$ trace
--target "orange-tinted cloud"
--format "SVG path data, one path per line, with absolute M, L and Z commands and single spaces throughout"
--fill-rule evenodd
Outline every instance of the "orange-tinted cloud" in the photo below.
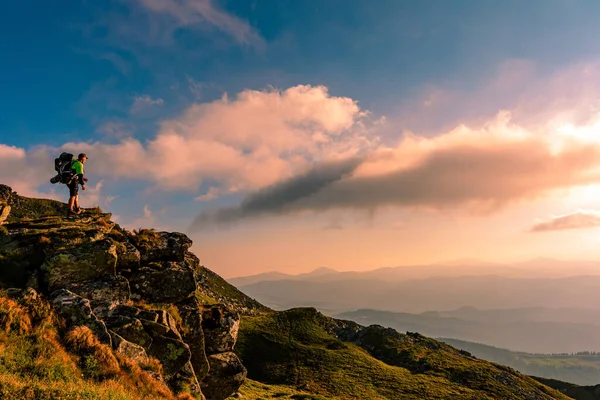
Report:
M 232 100 L 226 96 L 216 101 L 192 105 L 179 118 L 163 121 L 157 136 L 145 144 L 133 138 L 128 138 L 117 144 L 67 144 L 93 153 L 106 162 L 94 166 L 99 173 L 152 181 L 165 190 L 197 190 L 206 177 L 217 184 L 206 193 L 198 195 L 198 199 L 208 199 L 218 193 L 256 190 L 292 176 L 306 169 L 311 163 L 353 157 L 375 147 L 378 139 L 360 123 L 368 117 L 351 98 L 331 96 L 326 88 L 300 85 L 283 90 L 244 91 Z
M 549 220 L 540 222 L 534 225 L 530 230 L 532 232 L 542 232 L 560 230 L 590 228 L 600 226 L 600 212 L 591 210 L 580 210 L 575 213 L 553 217 Z
M 408 136 L 395 147 L 381 147 L 356 161 L 348 162 L 345 169 L 331 169 L 329 165 L 316 166 L 306 174 L 283 181 L 246 197 L 239 206 L 201 214 L 196 221 L 197 228 L 209 221 L 229 222 L 262 215 L 273 215 L 303 211 L 322 211 L 340 208 L 371 210 L 384 206 L 423 206 L 435 208 L 462 206 L 478 212 L 492 210 L 512 202 L 542 196 L 553 190 L 597 182 L 600 178 L 600 144 L 569 137 L 559 141 L 541 137 L 511 124 L 507 114 L 500 114 L 498 118 L 479 130 L 473 130 L 463 126 L 443 135 L 430 139 Z

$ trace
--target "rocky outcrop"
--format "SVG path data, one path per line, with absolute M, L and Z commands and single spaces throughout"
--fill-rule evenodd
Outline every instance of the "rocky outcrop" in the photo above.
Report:
M 198 398 L 224 399 L 236 391 L 246 377 L 246 370 L 233 352 L 240 318 L 235 310 L 222 304 L 203 305 L 197 298 L 205 298 L 206 279 L 199 272 L 201 268 L 198 258 L 188 251 L 193 242 L 185 234 L 150 230 L 129 232 L 110 220 L 111 215 L 95 210 L 88 210 L 76 217 L 64 217 L 65 205 L 51 200 L 29 199 L 19 196 L 6 186 L 0 186 L 0 288 L 28 288 L 46 295 L 66 323 L 66 328 L 83 325 L 89 327 L 103 343 L 109 344 L 118 353 L 138 363 L 148 362 L 149 357 L 156 357 L 162 364 L 162 379 L 174 389 L 190 392 Z M 204 281 L 199 286 L 198 277 Z

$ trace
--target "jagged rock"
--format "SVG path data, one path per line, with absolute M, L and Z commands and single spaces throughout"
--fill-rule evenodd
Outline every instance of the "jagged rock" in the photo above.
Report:
M 144 348 L 136 344 L 126 340 L 122 337 L 113 331 L 108 330 L 112 339 L 113 349 L 124 356 L 138 363 L 148 363 L 148 357 Z
M 109 328 L 125 339 L 146 349 L 150 348 L 153 341 L 151 336 L 146 332 L 142 323 L 139 319 L 132 318 L 121 316 L 112 316 L 107 319 L 106 322 Z
M 216 304 L 218 305 L 205 306 L 202 315 L 202 325 L 205 341 L 205 350 L 207 355 L 232 351 L 236 343 L 239 327 L 240 319 L 239 314 L 234 312 L 223 304 Z
M 138 269 L 140 265 L 140 252 L 136 249 L 134 245 L 129 242 L 122 242 L 117 244 L 117 254 L 118 258 L 117 263 L 117 270 L 119 271 L 123 270 Z
M 200 385 L 196 375 L 190 362 L 188 362 L 185 366 L 172 377 L 168 382 L 171 387 L 175 389 L 176 392 L 186 392 L 193 393 L 198 400 L 206 400 L 201 391 Z
M 190 360 L 191 356 L 189 346 L 182 341 L 160 335 L 152 335 L 153 342 L 148 351 L 149 354 L 157 358 L 163 366 L 164 375 L 166 379 L 169 379 L 182 369 Z
M 227 353 L 213 354 L 208 357 L 210 369 L 208 374 L 201 383 L 201 389 L 207 399 L 214 400 L 223 400 L 237 391 L 245 379 L 247 374 L 247 370 L 242 364 L 239 358 L 232 352 L 225 352 Z
M 205 350 L 205 340 L 202 325 L 202 310 L 196 298 L 193 297 L 177 305 L 181 317 L 182 339 L 189 345 L 191 354 L 191 362 L 194 371 L 197 377 L 200 381 L 205 377 L 209 370 L 209 366 Z
M 117 258 L 116 247 L 111 240 L 106 239 L 59 251 L 45 261 L 41 268 L 46 271 L 49 291 L 51 291 L 68 286 L 73 283 L 88 281 L 94 279 L 102 279 L 113 278 L 117 275 L 115 270 Z
M 156 232 L 152 230 L 141 230 L 138 234 L 132 237 L 134 243 L 139 250 L 142 263 L 153 261 L 183 261 L 187 251 L 193 242 L 184 234 L 176 232 Z
M 85 298 L 89 299 L 94 313 L 100 318 L 104 318 L 109 315 L 110 311 L 122 304 L 127 303 L 130 299 L 129 283 L 124 277 L 118 276 L 112 279 L 100 281 L 89 281 L 77 283 L 73 283 L 67 286 L 69 290 Z
M 135 272 L 130 278 L 131 297 L 134 299 L 141 299 L 150 303 L 173 303 L 182 301 L 191 296 L 196 289 L 196 283 L 193 270 L 188 266 L 182 263 L 168 262 L 164 263 L 152 263 L 153 267 L 144 267 Z
M 84 325 L 91 329 L 97 336 L 100 341 L 112 346 L 112 341 L 104 322 L 96 317 L 92 310 L 89 300 L 81 297 L 74 293 L 65 289 L 60 289 L 50 294 L 50 299 L 57 311 L 67 322 L 68 326 L 77 326 Z

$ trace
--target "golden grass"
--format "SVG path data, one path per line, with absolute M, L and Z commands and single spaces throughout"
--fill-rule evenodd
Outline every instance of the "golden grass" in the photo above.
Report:
M 67 346 L 80 356 L 80 365 L 83 371 L 87 376 L 99 379 L 112 377 L 120 371 L 119 363 L 110 347 L 100 342 L 95 334 L 87 326 L 77 326 L 66 334 L 65 339 Z
M 59 334 L 64 329 L 58 329 L 60 322 L 54 313 L 50 304 L 39 298 L 32 297 L 16 300 L 7 298 L 5 292 L 0 291 L 0 399 L 25 399 L 48 400 L 52 399 L 77 400 L 83 399 L 112 400 L 162 399 L 173 400 L 186 400 L 194 398 L 186 394 L 175 396 L 162 380 L 155 378 L 162 368 L 157 359 L 151 357 L 148 362 L 140 365 L 113 351 L 109 346 L 102 344 L 89 328 L 82 326 L 71 329 L 62 338 Z
M 2 296 L 0 299 L 0 328 L 3 332 L 8 333 L 24 334 L 31 333 L 32 329 L 32 324 L 26 308 L 22 307 L 16 301 Z

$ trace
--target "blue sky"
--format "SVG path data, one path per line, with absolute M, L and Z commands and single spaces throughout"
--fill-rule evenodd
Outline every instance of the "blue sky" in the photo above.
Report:
M 229 215 L 245 215 L 244 201 L 254 205 L 256 190 L 274 189 L 281 182 L 304 184 L 303 175 L 325 180 L 318 189 L 342 177 L 330 177 L 329 165 L 346 156 L 360 157 L 391 150 L 409 131 L 424 138 L 438 138 L 464 123 L 476 129 L 493 120 L 503 110 L 510 110 L 513 122 L 532 133 L 567 109 L 578 127 L 595 119 L 583 105 L 575 111 L 568 104 L 595 104 L 597 93 L 593 90 L 600 51 L 598 16 L 600 5 L 597 1 L 551 0 L 514 1 L 288 0 L 166 0 L 49 2 L 28 0 L 3 4 L 0 18 L 0 142 L 13 157 L 27 157 L 28 165 L 43 175 L 45 163 L 59 150 L 89 151 L 88 175 L 96 184 L 86 200 L 102 204 L 128 225 L 153 223 L 166 229 L 188 229 L 191 221 L 207 221 L 214 208 L 237 209 Z M 324 200 L 308 199 L 317 192 L 301 193 L 302 206 L 282 204 L 280 210 L 308 210 L 315 226 L 352 226 L 363 217 L 327 214 L 338 209 L 371 213 L 382 206 L 397 206 L 399 219 L 410 221 L 422 219 L 398 197 L 331 206 Z M 225 163 L 216 168 L 195 162 L 204 157 L 200 141 L 211 139 L 214 154 L 227 145 L 241 155 L 253 154 L 257 164 L 247 164 L 248 173 L 239 176 Z M 295 224 L 286 211 L 281 219 L 261 219 L 255 224 L 219 233 L 224 253 L 232 250 L 247 228 L 265 232 L 264 256 L 268 255 L 268 237 Z M 318 146 L 278 147 L 276 160 L 265 153 L 276 137 L 293 136 L 301 131 L 255 133 L 259 130 L 289 124 L 312 129 L 308 137 Z M 187 168 L 189 185 L 147 166 L 184 154 L 159 150 L 158 146 L 201 146 L 185 155 L 191 159 L 169 164 L 169 168 Z M 65 197 L 64 188 L 49 185 L 45 176 L 19 188 L 22 193 Z M 255 117 L 253 128 L 223 140 L 219 138 L 220 129 L 238 129 L 230 119 Z M 313 110 L 337 110 L 335 117 L 292 114 L 325 93 L 325 99 Z M 241 93 L 253 93 L 267 105 L 246 110 L 252 99 L 235 97 Z M 288 267 L 294 270 L 320 266 L 318 257 Z M 237 261 L 214 257 L 214 261 L 232 272 Z M 402 257 L 389 256 L 371 267 L 403 262 Z M 322 92 L 285 91 L 299 86 L 327 88 Z M 288 101 L 279 120 L 271 119 L 271 110 Z M 139 152 L 129 157 L 124 145 L 135 141 Z M 323 150 L 322 140 L 336 142 L 336 152 Z M 441 252 L 440 258 L 469 255 L 466 248 L 459 254 Z M 256 261 L 265 268 L 279 268 L 275 263 Z M 576 210 L 561 208 L 557 212 L 569 215 Z M 567 207 L 586 207 L 584 201 Z M 428 261 L 424 255 L 409 260 Z M 277 92 L 277 101 L 265 94 Z M 342 99 L 356 103 L 358 111 Z

